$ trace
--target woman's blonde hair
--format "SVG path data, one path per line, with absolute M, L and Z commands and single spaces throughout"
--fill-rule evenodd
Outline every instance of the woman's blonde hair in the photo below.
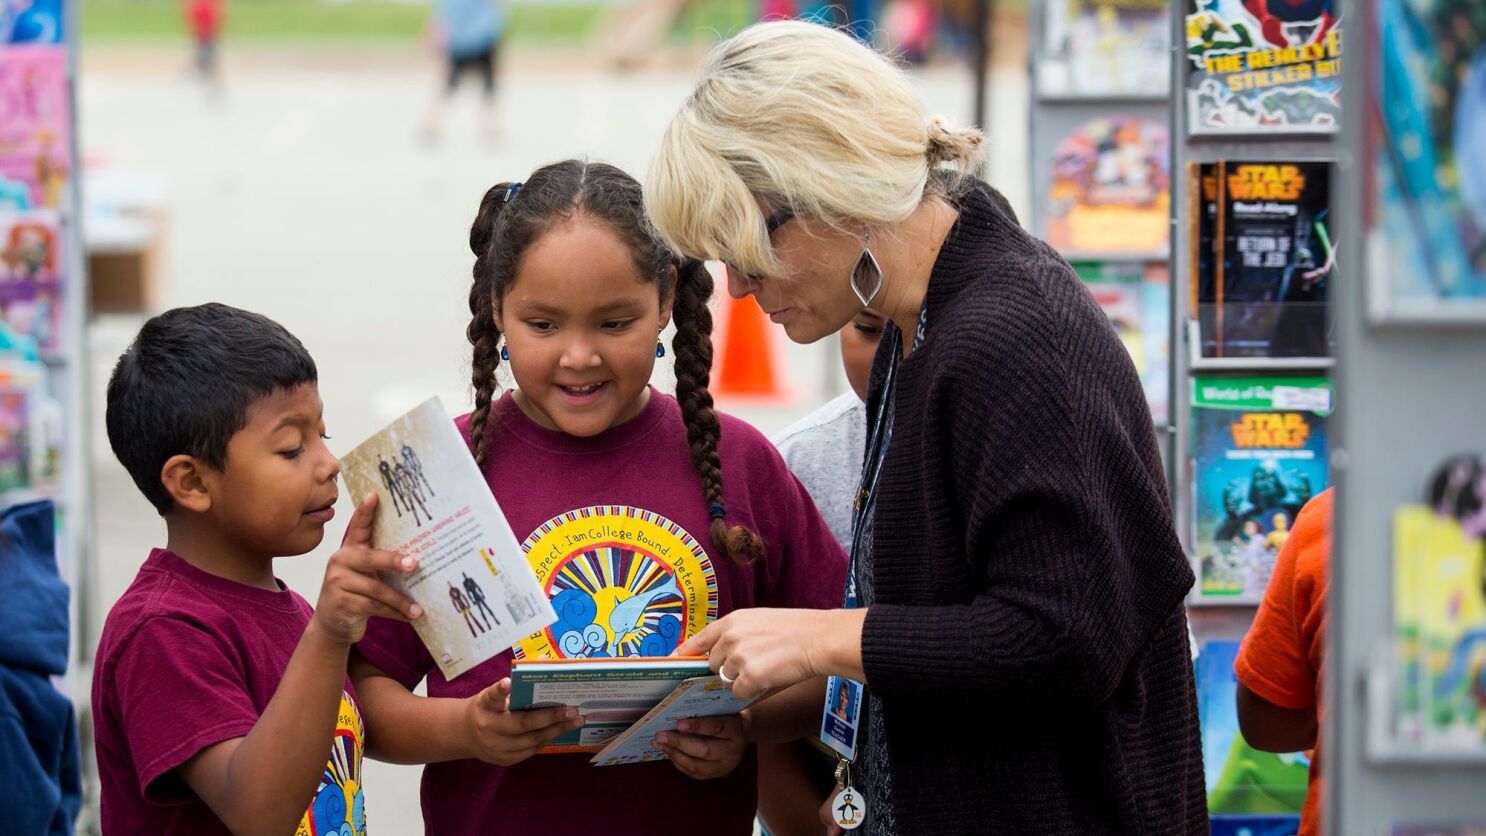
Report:
M 666 242 L 687 257 L 722 260 L 750 275 L 780 275 L 766 236 L 764 212 L 782 208 L 838 226 L 854 221 L 871 225 L 896 223 L 907 217 L 939 183 L 929 172 L 947 164 L 966 171 L 977 161 L 983 136 L 978 129 L 950 127 L 941 117 L 928 120 L 905 72 L 884 56 L 839 30 L 801 21 L 773 21 L 754 25 L 714 48 L 705 59 L 696 88 L 670 123 L 648 175 L 645 196 L 647 209 Z

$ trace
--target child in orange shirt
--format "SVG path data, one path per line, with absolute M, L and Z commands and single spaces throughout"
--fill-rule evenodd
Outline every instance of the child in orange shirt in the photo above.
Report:
M 1333 490 L 1326 490 L 1303 507 L 1283 545 L 1254 624 L 1242 644 L 1235 665 L 1238 680 L 1237 701 L 1240 728 L 1246 741 L 1256 749 L 1273 752 L 1291 752 L 1315 748 L 1310 759 L 1310 782 L 1303 808 L 1299 836 L 1315 836 L 1320 833 L 1321 774 L 1318 735 L 1322 711 L 1322 684 L 1333 505 Z

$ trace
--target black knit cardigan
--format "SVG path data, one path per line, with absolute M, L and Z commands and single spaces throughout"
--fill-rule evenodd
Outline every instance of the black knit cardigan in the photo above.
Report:
M 967 181 L 954 199 L 961 215 L 934 264 L 928 290 L 926 342 L 899 366 L 895 426 L 876 505 L 873 575 L 876 595 L 863 630 L 863 658 L 869 686 L 882 701 L 899 831 L 904 834 L 1194 834 L 1208 831 L 1194 682 L 1182 602 L 1194 579 L 1174 529 L 1149 409 L 1131 359 L 1104 315 L 1062 257 L 1018 227 L 999 195 L 980 181 Z M 875 358 L 872 401 L 879 401 L 891 337 Z

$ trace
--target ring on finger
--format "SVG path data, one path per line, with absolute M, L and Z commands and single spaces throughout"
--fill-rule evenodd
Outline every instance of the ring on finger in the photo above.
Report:
M 722 682 L 730 686 L 736 682 L 734 678 L 729 676 L 723 669 L 719 668 L 718 675 Z

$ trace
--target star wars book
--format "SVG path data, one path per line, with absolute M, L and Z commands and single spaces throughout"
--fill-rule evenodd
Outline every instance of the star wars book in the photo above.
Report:
M 412 624 L 447 680 L 454 678 L 511 647 L 518 640 L 551 624 L 557 617 L 455 424 L 435 397 L 401 417 L 341 459 L 342 475 L 352 498 L 357 501 L 374 491 L 380 496 L 372 541 L 377 547 L 416 557 L 420 566 L 413 574 L 388 578 L 422 607 L 425 614 Z
M 1195 191 L 1197 206 L 1193 281 L 1202 356 L 1218 358 L 1270 358 L 1325 357 L 1330 355 L 1329 290 L 1335 274 L 1335 243 L 1330 219 L 1329 162 L 1257 163 L 1226 161 L 1198 169 Z
M 1333 405 L 1330 381 L 1319 377 L 1197 377 L 1192 386 L 1192 438 L 1193 542 L 1198 566 L 1198 589 L 1200 596 L 1257 602 L 1262 597 L 1278 554 L 1301 507 L 1330 484 L 1326 424 Z

